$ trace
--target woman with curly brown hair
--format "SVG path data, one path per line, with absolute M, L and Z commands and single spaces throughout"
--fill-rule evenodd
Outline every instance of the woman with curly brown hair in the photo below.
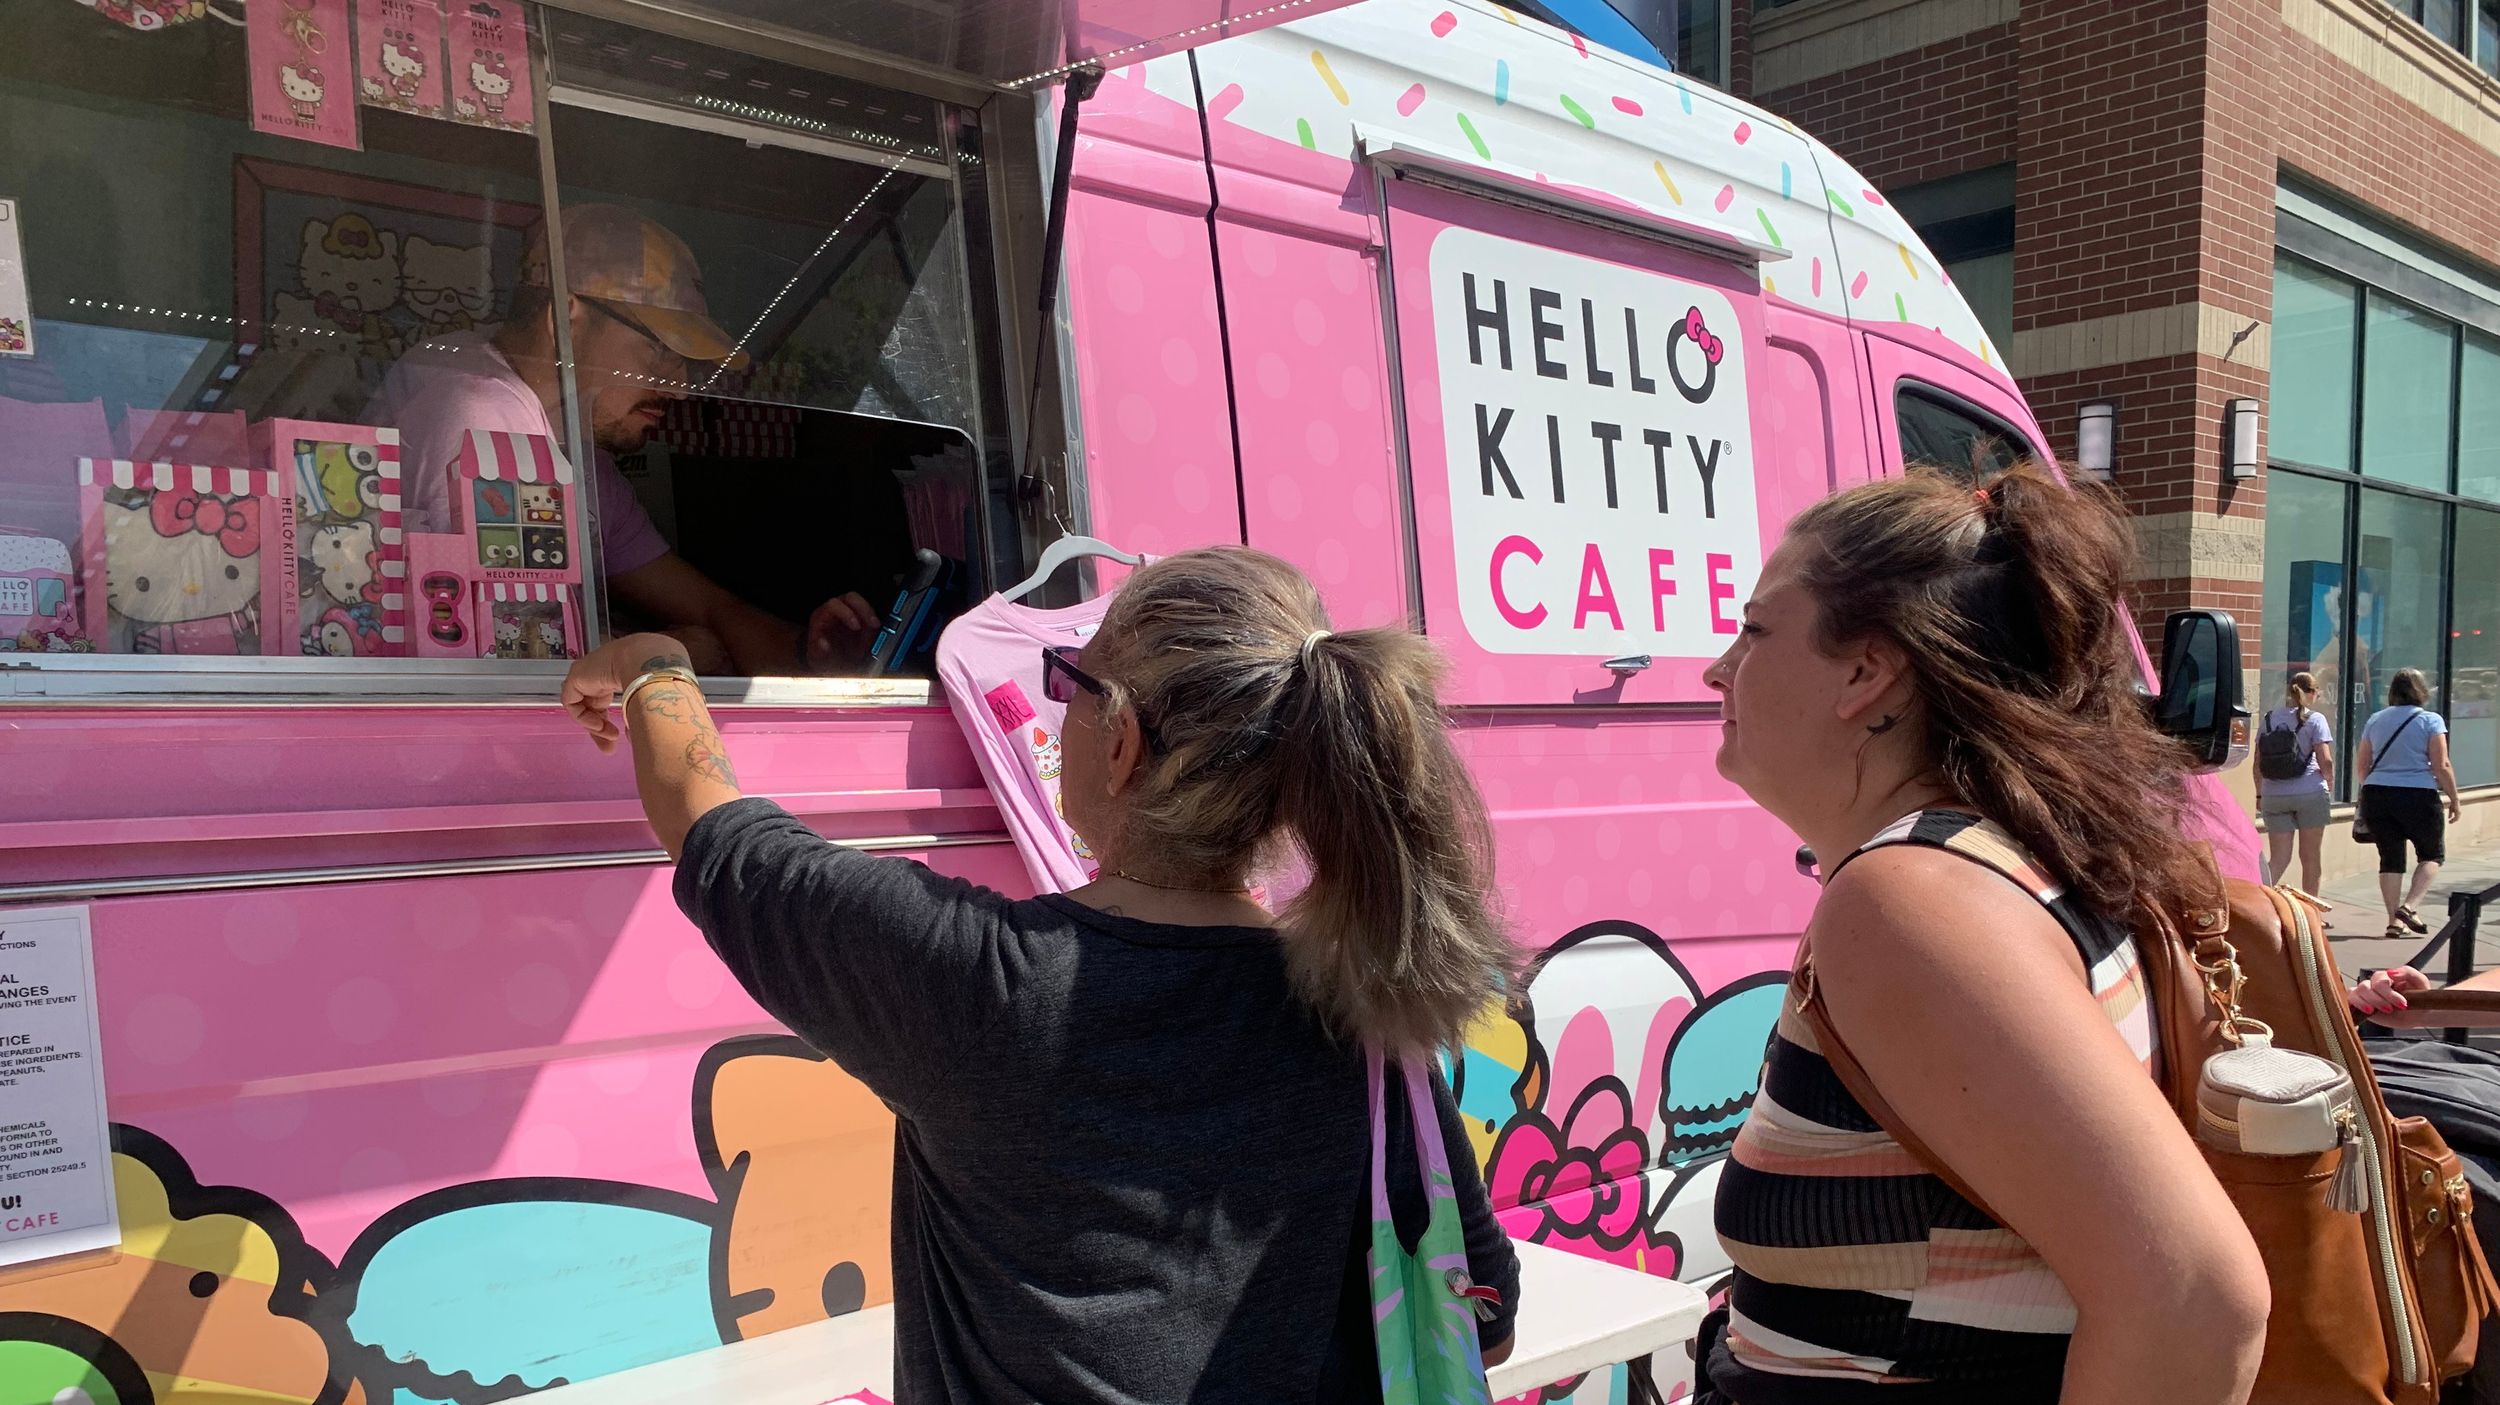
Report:
M 1725 700 L 1719 768 L 1823 857 L 1824 891 L 1808 928 L 1801 988 L 1843 1043 L 1827 1048 L 1796 1000 L 1785 1007 L 1769 1048 L 1762 1088 L 1719 1185 L 1716 1226 L 1736 1268 L 1727 1322 L 1706 1361 L 1717 1398 L 1746 1405 L 1823 1405 L 1862 1401 L 2234 1405 L 2251 1389 L 2265 1331 L 2269 1283 L 2249 1235 L 2151 1076 L 2154 1030 L 2132 934 L 2173 906 L 2200 871 L 2183 833 L 2189 760 L 2150 725 L 2135 687 L 2139 661 L 2117 605 L 2132 559 L 2127 523 L 2104 493 L 2073 490 L 2028 465 L 1971 485 L 1924 472 L 1847 491 L 1801 513 L 1762 572 L 1737 641 L 1708 675 Z M 1908 1151 L 1849 1089 L 1860 1072 L 1945 1174 Z

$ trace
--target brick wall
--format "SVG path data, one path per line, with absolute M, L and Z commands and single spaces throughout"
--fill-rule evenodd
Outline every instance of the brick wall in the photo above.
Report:
M 1902 187 L 2013 161 L 2019 91 L 2015 26 L 2005 25 L 1933 46 L 1911 55 L 1870 64 L 1779 92 L 1758 95 L 1758 100 L 1830 145 L 1880 187 Z
M 2382 212 L 2383 216 L 2487 263 L 2500 264 L 2500 155 L 2365 75 L 2279 20 L 2270 29 L 2279 57 L 2275 60 L 2278 113 L 2274 143 L 2282 164 Z M 2399 29 L 2400 39 L 2423 48 L 2435 43 Z
M 2019 80 L 2015 326 L 2019 330 L 2175 305 L 2193 297 L 2197 281 L 2203 168 L 2205 60 L 2203 0 L 2025 0 L 2018 23 Z
M 2013 21 L 1753 97 L 1820 137 L 1881 185 L 1896 189 L 2008 161 L 2017 169 L 2016 331 L 2071 328 L 2199 305 L 2225 331 L 2271 320 L 2277 178 L 2294 173 L 2470 256 L 2500 266 L 2500 93 L 2377 0 L 2024 0 Z M 2116 488 L 2150 531 L 2189 541 L 2138 582 L 2135 606 L 2150 631 L 2168 610 L 2196 604 L 2233 610 L 2253 661 L 2262 640 L 2261 587 L 2247 548 L 2264 507 L 2264 479 L 2226 483 L 2221 464 L 2224 403 L 2268 392 L 2263 336 L 2229 354 L 2202 335 L 2142 361 L 2022 375 L 2026 395 L 2058 454 L 2071 456 L 2078 407 L 2096 399 L 2119 403 Z

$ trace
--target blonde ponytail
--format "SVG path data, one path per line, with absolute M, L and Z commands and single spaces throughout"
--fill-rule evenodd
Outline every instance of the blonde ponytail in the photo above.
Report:
M 1300 851 L 1311 881 L 1280 913 L 1288 970 L 1299 993 L 1341 1036 L 1411 1058 L 1449 1047 L 1513 975 L 1518 954 L 1491 905 L 1491 831 L 1482 801 L 1451 742 L 1437 696 L 1443 661 L 1430 643 L 1402 628 L 1331 632 L 1315 588 L 1289 563 L 1250 548 L 1218 547 L 1163 558 L 1137 571 L 1123 587 L 1097 636 L 1112 707 L 1133 707 L 1164 739 L 1128 811 L 1129 839 L 1169 871 L 1214 885 L 1237 881 L 1286 846 Z

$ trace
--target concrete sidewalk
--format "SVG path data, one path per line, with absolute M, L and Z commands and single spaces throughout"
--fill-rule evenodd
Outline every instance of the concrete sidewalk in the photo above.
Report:
M 2399 940 L 2385 939 L 2386 914 L 2375 871 L 2327 881 L 2320 895 L 2333 904 L 2331 939 L 2343 971 L 2349 978 L 2364 969 L 2378 969 L 2407 962 L 2430 938 L 2407 933 Z M 2447 894 L 2453 891 L 2478 891 L 2500 884 L 2500 844 L 2468 849 L 2451 846 L 2448 860 L 2418 911 L 2435 935 L 2447 921 Z M 2500 965 L 2500 901 L 2487 910 L 2474 946 L 2477 971 Z M 2444 950 L 2432 959 L 2429 975 L 2444 982 L 2448 955 Z M 2340 828 L 2330 831 L 2327 843 L 2350 843 Z

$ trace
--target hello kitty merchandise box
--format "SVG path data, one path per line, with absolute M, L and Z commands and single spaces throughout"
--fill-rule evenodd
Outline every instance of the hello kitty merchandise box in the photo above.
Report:
M 406 586 L 407 559 L 402 526 L 400 444 L 397 429 L 277 418 L 254 427 L 259 459 L 291 493 L 293 532 L 282 565 L 286 578 L 280 652 L 333 657 L 384 657 L 407 655 Z
M 88 652 L 93 648 L 79 609 L 74 561 L 68 544 L 51 537 L 0 529 L 0 652 Z
M 186 655 L 242 655 L 287 653 L 282 636 L 292 504 L 274 472 L 263 469 L 83 458 L 78 462 L 82 497 L 81 600 L 88 637 L 102 650 L 118 653 Z
M 583 648 L 580 557 L 582 518 L 578 478 L 571 464 L 545 436 L 472 430 L 453 466 L 453 501 L 458 530 L 408 536 L 408 578 L 413 589 L 411 633 L 418 656 L 556 660 L 575 656 Z

